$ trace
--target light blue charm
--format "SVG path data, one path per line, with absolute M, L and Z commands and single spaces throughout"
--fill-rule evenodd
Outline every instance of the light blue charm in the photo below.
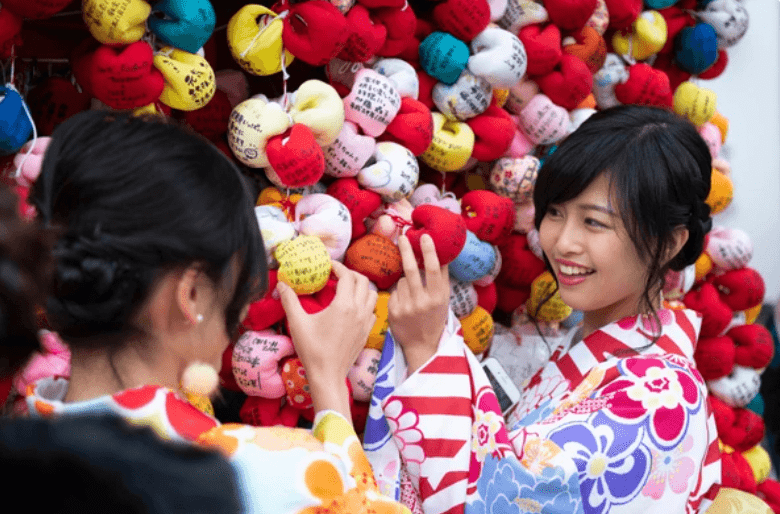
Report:
M 456 258 L 449 265 L 449 273 L 456 280 L 462 282 L 472 282 L 485 276 L 492 270 L 496 260 L 496 251 L 492 245 L 486 242 L 480 241 L 473 232 L 468 231 L 466 243 L 463 249 Z
M 451 85 L 456 82 L 467 65 L 470 54 L 469 48 L 464 42 L 445 32 L 433 32 L 421 42 L 419 49 L 420 63 L 427 74 L 445 84 Z
M 165 18 L 157 18 L 153 13 L 148 19 L 149 29 L 161 40 L 167 44 L 191 53 L 196 53 L 207 41 L 214 31 L 216 20 L 215 10 L 209 0 L 162 0 L 154 6 L 155 11 L 163 12 Z

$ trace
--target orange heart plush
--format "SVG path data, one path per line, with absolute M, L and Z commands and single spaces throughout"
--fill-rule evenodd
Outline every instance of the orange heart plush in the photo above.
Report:
M 622 104 L 630 104 L 651 105 L 665 107 L 671 107 L 673 98 L 668 76 L 662 71 L 655 69 L 644 63 L 638 63 L 629 67 L 629 79 L 624 83 L 615 85 L 615 96 Z
M 325 167 L 325 160 L 323 151 L 317 142 L 311 129 L 305 125 L 296 122 L 292 128 L 283 134 L 270 138 L 266 146 L 266 151 L 271 169 L 265 171 L 272 182 L 276 183 L 274 178 L 278 177 L 281 186 L 292 187 L 300 187 L 312 185 L 318 181 L 324 173 Z M 271 176 L 271 172 L 277 176 Z
M 423 268 L 423 257 L 420 244 L 421 235 L 427 234 L 432 238 L 435 245 L 438 259 L 441 266 L 448 264 L 454 260 L 465 246 L 467 234 L 466 224 L 462 217 L 444 208 L 428 204 L 424 204 L 415 208 L 412 214 L 413 226 L 409 228 L 405 234 L 412 246 L 419 265 Z
M 561 36 L 560 29 L 551 23 L 543 27 L 539 24 L 534 24 L 523 27 L 520 31 L 518 35 L 526 50 L 528 60 L 527 65 L 526 72 L 528 76 L 541 75 L 545 75 L 551 72 L 559 62 L 562 56 L 561 43 Z
M 399 280 L 403 272 L 401 255 L 399 249 L 389 238 L 376 234 L 367 234 L 354 242 L 347 250 L 344 263 L 347 267 L 364 275 L 381 290 L 387 290 Z
M 607 49 L 606 41 L 593 27 L 586 26 L 570 36 L 576 41 L 572 44 L 564 45 L 563 50 L 564 53 L 580 58 L 587 66 L 591 73 L 594 74 L 605 64 Z
M 568 110 L 573 110 L 590 94 L 593 84 L 592 74 L 585 63 L 580 59 L 572 55 L 564 54 L 561 58 L 556 68 L 548 74 L 535 79 L 543 93 L 556 104 Z

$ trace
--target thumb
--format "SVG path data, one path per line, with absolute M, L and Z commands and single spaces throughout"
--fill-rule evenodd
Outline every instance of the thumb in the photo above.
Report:
M 297 295 L 288 284 L 281 281 L 277 283 L 276 289 L 280 296 L 283 308 L 288 317 L 296 317 L 306 313 L 305 312 L 301 305 Z

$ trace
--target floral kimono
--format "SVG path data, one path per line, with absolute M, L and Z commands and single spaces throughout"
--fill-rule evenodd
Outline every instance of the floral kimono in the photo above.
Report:
M 658 313 L 662 325 L 659 338 L 648 318 L 630 317 L 606 326 L 571 346 L 570 337 L 554 339 L 550 360 L 526 382 L 520 402 L 505 423 L 494 392 L 476 357 L 465 347 L 457 320 L 451 315 L 436 354 L 423 366 L 408 377 L 402 351 L 389 335 L 382 356 L 364 442 L 382 493 L 405 502 L 414 511 L 430 514 L 457 512 L 480 513 L 585 513 L 590 514 L 703 512 L 718 492 L 721 473 L 717 435 L 704 381 L 694 366 L 693 355 L 700 325 L 699 315 L 690 310 L 663 310 Z
M 220 450 L 229 460 L 234 470 L 244 512 L 314 514 L 323 512 L 342 513 L 374 513 L 391 514 L 409 512 L 404 507 L 379 495 L 369 464 L 351 425 L 341 414 L 330 411 L 318 412 L 312 432 L 284 427 L 260 428 L 237 424 L 220 425 L 215 419 L 201 412 L 173 391 L 163 387 L 146 386 L 83 402 L 63 403 L 69 382 L 61 378 L 40 379 L 28 387 L 26 398 L 30 414 L 37 416 L 118 414 L 131 424 L 149 427 L 164 439 L 192 443 Z

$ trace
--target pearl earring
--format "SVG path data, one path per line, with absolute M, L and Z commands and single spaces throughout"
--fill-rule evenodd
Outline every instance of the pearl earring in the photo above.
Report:
M 196 318 L 196 322 L 199 323 L 201 323 L 204 319 L 204 318 L 203 314 L 197 314 Z

